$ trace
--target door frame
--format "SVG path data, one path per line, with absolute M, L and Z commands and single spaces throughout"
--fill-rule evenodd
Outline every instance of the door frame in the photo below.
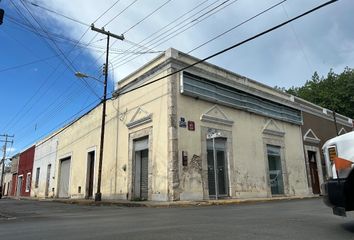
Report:
M 217 161 L 218 163 L 217 155 L 217 151 L 223 150 L 224 154 L 224 166 L 225 174 L 224 179 L 225 189 L 226 193 L 224 194 L 216 193 L 215 191 L 215 195 L 211 195 L 209 191 L 209 173 L 208 176 L 208 186 L 209 198 L 215 198 L 216 200 L 216 196 L 219 198 L 224 198 L 229 196 L 229 186 L 228 188 L 229 183 L 228 178 L 229 180 L 229 175 L 227 153 L 227 138 L 223 137 L 216 137 L 215 140 L 216 142 L 217 140 L 216 139 L 223 139 L 224 143 L 224 148 L 222 149 L 215 147 L 216 154 L 215 152 L 214 154 L 214 149 L 212 149 L 213 153 L 213 159 L 215 153 L 216 161 L 216 167 L 218 167 Z M 220 192 L 219 183 L 219 175 L 217 169 L 216 171 L 214 164 L 215 164 L 213 161 L 213 168 L 214 170 L 213 175 L 217 177 L 217 186 L 218 192 Z M 207 143 L 208 145 L 208 141 L 213 141 L 212 139 L 207 139 Z M 208 148 L 207 146 L 207 150 L 208 152 Z
M 90 175 L 89 174 L 90 168 L 89 161 L 92 160 L 92 159 L 88 159 L 89 154 L 92 152 L 94 152 L 93 156 L 93 161 L 94 161 L 93 165 L 92 188 L 92 194 L 91 198 L 93 198 L 95 195 L 95 191 L 96 169 L 96 161 L 97 157 L 96 156 L 97 154 L 96 147 L 92 147 L 92 148 L 87 149 L 86 156 L 86 171 L 85 194 L 85 198 L 87 199 L 91 197 L 89 195 L 88 197 L 89 191 L 89 179 Z
M 57 186 L 56 197 L 59 198 L 60 185 L 61 171 L 61 163 L 66 160 L 70 159 L 69 177 L 68 186 L 68 197 L 63 197 L 66 198 L 70 198 L 70 191 L 71 177 L 71 173 L 72 169 L 71 166 L 71 162 L 73 159 L 71 154 L 67 154 L 69 155 L 63 155 L 59 160 L 58 172 L 57 177 L 58 175 Z
M 288 196 L 290 193 L 289 187 L 289 183 L 287 167 L 285 156 L 285 149 L 284 134 L 281 132 L 273 132 L 263 131 L 263 140 L 264 158 L 265 174 L 266 178 L 267 190 L 267 196 L 269 197 L 284 196 Z M 275 195 L 271 193 L 270 179 L 269 168 L 269 163 L 267 149 L 267 145 L 270 145 L 280 147 L 280 157 L 282 174 L 283 182 L 283 188 L 284 193 L 279 195 L 275 193 Z
M 135 166 L 135 162 L 134 164 L 135 158 L 134 141 L 142 138 L 147 137 L 148 139 L 148 199 L 146 200 L 152 200 L 152 190 L 153 183 L 152 185 L 153 177 L 152 171 L 153 169 L 152 157 L 153 141 L 153 134 L 152 127 L 148 127 L 148 128 L 143 129 L 129 134 L 129 139 L 128 162 L 127 170 L 128 174 L 127 195 L 127 200 L 134 200 L 134 182 Z
M 17 176 L 16 192 L 15 196 L 18 197 L 22 196 L 21 195 L 23 182 L 23 174 Z M 19 181 L 21 177 L 21 184 L 19 184 Z
M 231 183 L 236 181 L 234 179 L 237 177 L 231 174 L 235 168 L 234 169 L 233 152 L 233 144 L 232 131 L 216 128 L 201 126 L 201 147 L 202 155 L 201 153 L 202 165 L 202 173 L 201 173 L 203 192 L 203 199 L 207 200 L 211 199 L 209 195 L 208 174 L 207 151 L 207 134 L 217 131 L 221 134 L 220 138 L 221 137 L 226 139 L 225 148 L 225 162 L 226 172 L 225 170 L 226 176 L 226 186 L 227 194 L 225 195 L 219 196 L 219 198 L 227 198 L 236 196 L 235 187 Z
M 49 196 L 50 184 L 50 180 L 52 168 L 52 164 L 50 163 L 48 164 L 47 165 L 47 170 L 45 182 L 45 197 L 48 197 Z
M 318 175 L 319 182 L 319 186 L 321 186 L 324 182 L 323 174 L 323 170 L 321 164 L 321 160 L 320 149 L 317 147 L 309 145 L 304 145 L 304 152 L 306 164 L 306 170 L 307 174 L 308 186 L 310 194 L 313 194 L 312 181 L 311 179 L 310 164 L 308 157 L 308 151 L 311 151 L 316 153 L 316 163 Z M 321 187 L 320 188 L 320 194 L 323 194 Z

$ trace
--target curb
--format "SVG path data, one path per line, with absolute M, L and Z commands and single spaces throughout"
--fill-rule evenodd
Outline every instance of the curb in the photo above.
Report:
M 241 199 L 230 199 L 212 200 L 190 201 L 159 202 L 145 201 L 138 202 L 134 201 L 123 200 L 119 201 L 109 200 L 104 200 L 100 202 L 95 202 L 94 200 L 78 199 L 64 199 L 50 198 L 44 199 L 28 197 L 22 197 L 18 198 L 12 197 L 7 197 L 7 199 L 22 200 L 27 200 L 49 202 L 54 202 L 68 204 L 74 204 L 88 206 L 114 206 L 134 208 L 138 207 L 153 208 L 172 208 L 195 207 L 214 206 L 235 205 L 244 204 L 265 203 L 277 201 L 305 200 L 310 199 L 321 198 L 321 196 L 302 196 L 298 197 L 285 197 L 263 198 Z

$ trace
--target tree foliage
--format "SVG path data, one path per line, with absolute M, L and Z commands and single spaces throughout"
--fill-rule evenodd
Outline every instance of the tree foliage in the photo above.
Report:
M 292 87 L 284 91 L 288 93 L 301 98 L 328 109 L 333 110 L 336 112 L 349 117 L 354 118 L 354 70 L 346 67 L 342 73 L 337 74 L 330 70 L 326 77 L 320 77 L 317 72 L 314 73 L 311 79 L 306 82 L 302 87 Z

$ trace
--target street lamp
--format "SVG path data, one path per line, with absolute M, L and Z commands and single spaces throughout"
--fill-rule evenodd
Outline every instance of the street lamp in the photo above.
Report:
M 103 84 L 104 84 L 104 81 L 102 81 L 97 78 L 86 74 L 81 72 L 75 72 L 75 76 L 79 78 L 90 78 Z
M 80 72 L 75 72 L 75 76 L 79 78 L 90 78 L 95 80 L 98 81 L 104 85 L 104 90 L 102 102 L 102 120 L 101 127 L 100 146 L 99 159 L 98 174 L 97 187 L 97 191 L 95 194 L 95 201 L 101 201 L 102 194 L 101 193 L 101 183 L 102 167 L 103 153 L 104 143 L 105 125 L 106 109 L 107 89 L 107 81 L 108 75 L 107 70 L 107 65 L 105 65 L 104 68 L 105 78 L 103 82 L 100 80 L 94 77 Z

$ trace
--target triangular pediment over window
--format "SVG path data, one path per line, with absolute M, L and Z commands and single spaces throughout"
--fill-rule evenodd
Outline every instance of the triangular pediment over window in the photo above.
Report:
M 232 126 L 234 122 L 233 120 L 229 119 L 219 106 L 215 105 L 214 106 L 201 115 L 200 120 L 205 122 L 209 122 L 213 123 L 226 125 L 228 126 Z
M 142 125 L 148 123 L 152 121 L 152 113 L 149 113 L 142 108 L 140 107 L 138 107 L 131 119 L 126 125 L 129 129 Z
M 262 132 L 264 133 L 262 134 L 266 134 L 273 135 L 282 137 L 286 134 L 285 133 L 277 124 L 273 119 L 269 119 L 263 128 Z
M 320 140 L 316 135 L 312 129 L 308 129 L 308 130 L 304 135 L 303 140 L 307 142 L 316 143 L 316 144 L 320 143 Z
M 338 135 L 341 135 L 347 133 L 346 129 L 342 127 L 338 133 Z

